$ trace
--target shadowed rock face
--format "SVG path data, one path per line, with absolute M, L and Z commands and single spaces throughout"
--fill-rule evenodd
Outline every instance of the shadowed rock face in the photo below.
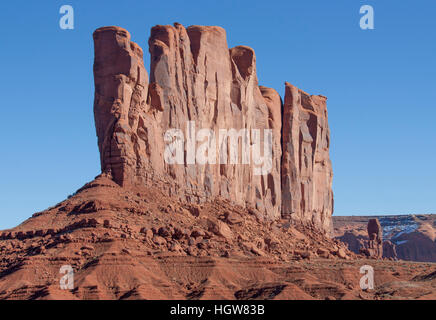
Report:
M 395 244 L 388 240 L 384 241 L 383 242 L 383 257 L 389 258 L 394 260 L 398 260 L 398 256 Z
M 219 27 L 193 26 L 186 28 L 179 24 L 172 26 L 154 26 L 149 39 L 149 51 L 151 56 L 150 83 L 143 63 L 142 50 L 131 39 L 127 31 L 118 27 L 104 27 L 94 31 L 95 55 L 94 69 L 95 83 L 95 96 L 94 111 L 102 171 L 110 174 L 115 182 L 122 186 L 141 185 L 157 186 L 169 195 L 194 203 L 221 197 L 246 207 L 257 209 L 265 219 L 277 219 L 282 216 L 312 223 L 321 230 L 329 231 L 333 204 L 331 187 L 332 173 L 328 152 L 329 136 L 325 98 L 321 96 L 311 96 L 286 83 L 283 128 L 282 127 L 282 104 L 279 94 L 273 89 L 259 86 L 256 71 L 256 57 L 253 49 L 243 46 L 228 49 L 225 30 Z M 181 163 L 169 165 L 165 160 L 166 145 L 175 141 L 173 135 L 164 141 L 165 133 L 171 129 L 178 129 L 183 141 Z M 231 137 L 220 137 L 220 129 L 235 129 L 238 148 L 235 164 L 230 161 L 235 158 L 229 148 Z M 268 137 L 266 130 L 270 130 L 272 138 L 271 156 L 269 161 L 263 147 Z M 252 129 L 258 130 L 260 162 L 256 155 L 255 140 Z M 210 163 L 198 163 L 198 154 L 202 150 Z M 244 145 L 250 146 L 248 160 L 241 155 Z M 212 130 L 216 139 L 211 139 L 207 132 L 200 129 Z M 188 145 L 197 138 L 195 151 Z
M 368 237 L 370 239 L 364 242 L 364 247 L 360 251 L 369 257 L 374 258 L 381 259 L 383 256 L 383 233 L 382 228 L 378 219 L 374 218 L 369 220 L 367 227 Z
M 378 219 L 376 218 L 369 220 L 367 228 L 368 234 L 370 240 L 378 240 L 380 243 L 383 237 L 383 233 L 381 225 Z

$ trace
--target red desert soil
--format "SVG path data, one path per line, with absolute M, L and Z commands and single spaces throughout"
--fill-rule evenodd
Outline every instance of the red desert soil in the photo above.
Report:
M 122 188 L 103 174 L 77 191 L 75 195 L 51 208 L 36 214 L 17 227 L 1 232 L 0 299 L 436 299 L 436 265 L 431 263 L 398 262 L 382 260 L 367 260 L 345 249 L 345 244 L 327 237 L 308 226 L 292 224 L 285 220 L 263 221 L 260 214 L 253 209 L 232 206 L 227 200 L 219 200 L 201 205 L 186 204 L 166 196 L 152 188 Z M 360 290 L 360 267 L 367 264 L 373 266 L 375 271 L 375 289 L 367 291 Z M 59 270 L 62 265 L 71 265 L 75 270 L 74 290 L 61 290 L 59 284 L 61 276 Z

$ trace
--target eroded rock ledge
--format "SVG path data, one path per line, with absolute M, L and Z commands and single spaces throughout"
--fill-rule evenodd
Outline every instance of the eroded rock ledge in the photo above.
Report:
M 152 28 L 149 40 L 149 51 L 151 56 L 150 79 L 144 66 L 142 49 L 130 39 L 130 34 L 120 27 L 103 27 L 94 31 L 95 57 L 94 65 L 95 93 L 94 112 L 102 172 L 109 174 L 115 182 L 122 186 L 141 185 L 157 186 L 169 195 L 194 203 L 221 197 L 243 206 L 257 209 L 266 219 L 277 219 L 283 217 L 315 225 L 318 229 L 326 232 L 330 231 L 333 207 L 332 182 L 332 169 L 329 157 L 329 132 L 325 97 L 310 95 L 287 83 L 283 106 L 279 94 L 273 89 L 259 86 L 256 71 L 256 57 L 253 49 L 242 45 L 228 49 L 225 30 L 214 26 L 191 26 L 186 28 L 177 23 L 172 26 L 159 25 Z M 184 144 L 184 164 L 169 164 L 164 161 L 165 147 L 164 134 L 169 129 L 180 129 L 189 139 L 192 129 L 199 130 L 205 128 L 217 133 L 221 129 L 259 129 L 263 136 L 264 128 L 272 131 L 272 153 L 267 174 L 254 174 L 253 160 L 248 164 L 193 164 L 189 162 L 190 152 Z M 217 138 L 217 147 L 223 147 L 223 142 Z M 240 139 L 238 143 L 241 149 L 245 139 Z M 187 123 L 196 123 L 191 128 Z

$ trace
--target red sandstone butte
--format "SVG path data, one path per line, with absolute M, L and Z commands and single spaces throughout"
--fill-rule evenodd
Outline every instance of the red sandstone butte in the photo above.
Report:
M 287 83 L 284 107 L 276 90 L 258 86 L 254 51 L 244 45 L 228 50 L 224 30 L 217 27 L 154 26 L 150 39 L 151 65 L 150 83 L 143 62 L 142 50 L 132 41 L 127 31 L 117 27 L 106 27 L 95 30 L 95 120 L 103 172 L 65 200 L 33 216 L 14 228 L 0 231 L 0 299 L 325 299 L 372 299 L 435 299 L 435 266 L 431 264 L 371 260 L 376 275 L 374 290 L 361 291 L 359 267 L 368 261 L 347 250 L 345 244 L 319 231 L 328 231 L 332 213 L 331 168 L 328 152 L 329 136 L 325 97 L 311 96 Z M 267 175 L 253 175 L 253 165 L 170 165 L 164 162 L 165 143 L 163 135 L 167 129 L 178 128 L 185 130 L 186 121 L 195 121 L 197 129 L 247 128 L 270 129 L 273 134 L 271 169 Z M 74 290 L 62 290 L 59 285 L 63 275 L 59 269 L 68 264 L 74 269 Z M 367 229 L 374 246 L 381 243 L 381 225 L 373 222 Z M 433 220 L 425 220 L 421 230 L 434 243 Z
M 95 55 L 94 69 L 95 83 L 95 97 L 94 110 L 102 172 L 110 174 L 115 182 L 122 186 L 147 185 L 157 186 L 169 195 L 194 203 L 199 203 L 219 197 L 229 200 L 236 204 L 255 209 L 264 219 L 275 220 L 284 217 L 314 224 L 319 230 L 330 232 L 333 199 L 331 187 L 332 173 L 329 155 L 329 131 L 327 121 L 326 99 L 321 96 L 311 96 L 286 83 L 285 106 L 274 89 L 259 86 L 256 71 L 256 57 L 253 49 L 242 45 L 228 49 L 225 29 L 213 26 L 191 26 L 186 28 L 177 23 L 172 26 L 158 25 L 152 28 L 149 40 L 150 65 L 150 83 L 143 62 L 142 50 L 131 40 L 128 31 L 118 27 L 104 27 L 94 31 Z M 226 153 L 228 157 L 226 164 L 210 164 L 189 163 L 190 151 L 184 143 L 184 164 L 167 164 L 164 159 L 165 147 L 164 134 L 169 129 L 181 129 L 186 140 L 196 136 L 190 131 L 204 129 L 211 129 L 216 134 L 216 141 L 208 141 L 212 147 L 215 142 L 218 158 L 220 149 L 228 146 L 230 138 L 220 141 L 218 134 L 220 129 L 250 130 L 259 129 L 263 141 L 265 128 L 272 130 L 272 157 L 267 174 L 255 175 L 252 167 L 261 167 L 252 160 L 247 164 L 230 164 L 228 147 Z M 196 122 L 193 129 L 187 126 L 188 121 Z M 241 148 L 245 141 L 242 137 L 238 142 Z

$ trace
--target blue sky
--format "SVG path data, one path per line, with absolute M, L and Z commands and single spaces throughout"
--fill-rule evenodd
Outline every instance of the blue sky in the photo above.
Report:
M 37 212 L 57 203 L 99 174 L 99 158 L 93 116 L 93 53 L 92 32 L 100 26 L 117 25 L 129 30 L 133 38 L 147 53 L 149 32 L 152 25 L 179 22 L 186 26 L 194 24 L 223 26 L 226 30 L 229 46 L 248 45 L 256 50 L 259 84 L 275 88 L 283 96 L 285 80 L 312 94 L 327 95 L 331 136 L 331 155 L 334 171 L 335 215 L 407 214 L 436 212 L 436 131 L 435 127 L 436 109 L 436 2 L 431 0 L 373 1 L 344 0 L 228 1 L 88 1 L 4 1 L 0 4 L 1 62 L 1 87 L 0 229 L 13 227 Z M 74 30 L 59 29 L 59 8 L 65 4 L 72 5 L 75 13 Z M 360 7 L 365 4 L 372 5 L 375 11 L 375 30 L 360 30 Z M 149 56 L 145 54 L 145 64 L 149 66 Z

